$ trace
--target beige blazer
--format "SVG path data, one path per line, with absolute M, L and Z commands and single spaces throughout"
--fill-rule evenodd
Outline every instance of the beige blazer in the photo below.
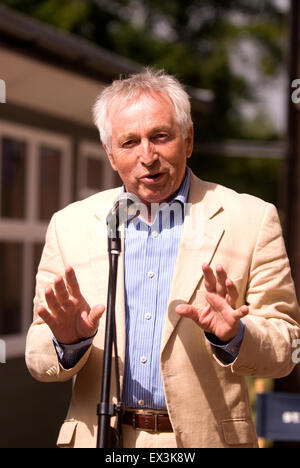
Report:
M 300 338 L 300 315 L 277 212 L 274 206 L 249 195 L 239 194 L 227 188 L 200 180 L 192 175 L 189 199 L 190 209 L 185 221 L 166 313 L 161 345 L 160 364 L 168 410 L 179 447 L 257 447 L 257 438 L 251 416 L 246 376 L 258 376 L 264 378 L 280 378 L 290 373 L 294 366 L 292 360 L 293 340 Z M 69 264 L 74 267 L 84 296 L 90 305 L 101 303 L 106 305 L 108 276 L 107 238 L 105 218 L 121 189 L 113 189 L 95 195 L 83 201 L 74 203 L 53 216 L 48 229 L 45 246 L 38 272 L 34 310 L 44 301 L 44 288 L 53 282 L 55 275 L 64 273 L 64 267 Z M 34 320 L 28 332 L 26 351 L 26 363 L 33 377 L 43 382 L 64 381 L 76 376 L 68 414 L 59 434 L 58 446 L 95 447 L 97 431 L 96 407 L 100 397 L 105 321 L 105 315 L 101 320 L 101 325 L 92 345 L 74 368 L 66 370 L 60 365 L 52 342 L 52 332 L 34 312 Z M 201 264 L 208 261 L 213 267 L 221 263 L 239 290 L 238 307 L 246 302 L 250 308 L 250 314 L 244 318 L 245 336 L 238 356 L 232 364 L 224 365 L 218 358 L 199 327 L 191 320 L 178 316 L 175 311 L 176 305 L 185 302 L 200 305 L 205 301 Z M 118 268 L 117 315 L 117 334 L 120 372 L 122 386 L 125 352 L 125 322 L 123 278 L 123 256 L 121 254 Z M 112 375 L 111 398 L 115 401 L 115 376 Z

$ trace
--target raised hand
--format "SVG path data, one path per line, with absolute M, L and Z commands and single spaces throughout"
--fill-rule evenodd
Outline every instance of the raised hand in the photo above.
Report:
M 75 273 L 72 267 L 68 267 L 65 271 L 65 280 L 60 276 L 55 277 L 54 288 L 47 288 L 45 292 L 45 297 L 49 310 L 42 306 L 38 308 L 37 313 L 48 325 L 52 331 L 57 341 L 63 344 L 69 344 L 76 343 L 95 334 L 98 328 L 100 319 L 105 309 L 104 305 L 100 304 L 91 308 L 82 295 L 79 286 Z
M 205 295 L 207 303 L 202 307 L 197 307 L 187 304 L 182 304 L 176 307 L 176 312 L 181 315 L 192 319 L 205 331 L 213 334 L 220 340 L 224 342 L 229 341 L 235 337 L 237 333 L 239 324 L 241 318 L 248 314 L 249 310 L 245 304 L 238 309 L 235 308 L 238 296 L 238 292 L 232 281 L 228 278 L 226 273 L 221 265 L 216 266 L 216 275 L 208 264 L 203 264 L 202 268 L 204 276 L 204 283 L 206 291 Z

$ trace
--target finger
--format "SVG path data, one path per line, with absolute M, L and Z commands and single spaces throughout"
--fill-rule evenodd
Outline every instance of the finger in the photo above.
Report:
M 68 290 L 70 294 L 76 298 L 81 298 L 81 292 L 74 269 L 72 267 L 68 267 L 65 269 L 66 285 Z
M 54 282 L 54 284 L 55 294 L 58 301 L 61 305 L 64 305 L 68 303 L 69 299 L 69 294 L 65 285 L 64 281 L 62 277 L 57 277 Z
M 191 305 L 183 304 L 180 305 L 176 307 L 176 311 L 178 314 L 191 319 L 199 326 L 205 331 L 210 331 L 210 321 L 209 316 L 211 312 L 211 306 L 208 304 L 200 309 L 195 307 Z
M 53 317 L 52 315 L 45 307 L 41 306 L 39 308 L 38 306 L 37 312 L 38 316 L 50 327 L 52 326 L 53 322 Z
M 179 315 L 184 316 L 190 318 L 195 321 L 198 321 L 199 317 L 199 310 L 195 307 L 191 305 L 187 304 L 181 304 L 177 306 L 175 310 Z
M 216 268 L 216 275 L 217 279 L 216 288 L 217 293 L 221 295 L 223 297 L 225 297 L 227 292 L 226 283 L 227 275 L 222 265 L 217 265 Z
M 202 269 L 204 276 L 204 280 L 205 288 L 206 288 L 208 292 L 215 292 L 216 290 L 216 279 L 214 274 L 213 271 L 208 264 L 204 264 L 202 265 Z
M 227 278 L 226 283 L 226 289 L 227 291 L 226 296 L 226 300 L 231 307 L 235 309 L 235 305 L 238 298 L 238 292 L 236 287 L 232 281 L 231 279 Z
M 105 309 L 104 305 L 100 304 L 95 306 L 91 309 L 91 310 L 88 316 L 89 321 L 92 327 L 96 329 L 97 327 L 98 329 L 99 322 L 105 310 Z
M 211 306 L 212 305 L 208 304 L 201 309 L 200 317 L 200 321 L 202 322 L 208 317 L 212 310 Z
M 197 323 L 204 331 L 208 332 L 212 331 L 210 330 L 211 322 L 211 315 L 212 309 L 210 304 L 207 304 L 207 305 L 202 308 L 201 307 L 200 315 L 198 319 Z
M 226 310 L 231 307 L 226 301 L 226 299 L 221 296 L 214 293 L 205 292 L 205 298 L 207 302 L 211 307 L 214 311 L 222 313 L 225 308 Z
M 234 311 L 234 314 L 235 318 L 240 319 L 246 316 L 249 312 L 249 307 L 245 305 L 243 305 L 238 309 Z
M 58 301 L 57 300 L 52 288 L 47 288 L 45 292 L 45 298 L 48 306 L 51 312 L 55 315 L 59 314 L 62 310 L 62 309 Z

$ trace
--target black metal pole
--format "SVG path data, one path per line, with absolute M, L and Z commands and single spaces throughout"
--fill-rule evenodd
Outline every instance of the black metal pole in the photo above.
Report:
M 113 344 L 116 340 L 115 321 L 115 306 L 117 279 L 118 259 L 121 249 L 121 242 L 118 228 L 115 216 L 112 215 L 107 221 L 108 227 L 108 241 L 109 263 L 109 279 L 106 318 L 105 340 L 102 375 L 101 402 L 97 407 L 98 421 L 97 448 L 112 448 L 110 421 L 111 417 L 118 411 L 110 401 L 111 368 L 112 362 L 112 352 Z
M 123 448 L 123 443 L 122 422 L 123 408 L 123 404 L 121 400 L 121 394 L 116 332 L 115 313 L 115 308 L 117 281 L 118 260 L 121 250 L 121 241 L 119 228 L 122 223 L 132 221 L 135 217 L 139 216 L 140 212 L 137 204 L 129 213 L 129 209 L 136 201 L 136 195 L 126 193 L 115 203 L 106 220 L 108 231 L 109 274 L 108 294 L 107 303 L 105 339 L 102 376 L 101 401 L 97 408 L 98 421 L 97 448 Z M 111 372 L 113 344 L 114 345 L 115 357 L 116 391 L 118 401 L 116 405 L 110 403 L 110 394 Z M 118 415 L 118 431 L 113 431 L 110 426 L 110 417 Z M 112 440 L 117 437 L 117 440 Z

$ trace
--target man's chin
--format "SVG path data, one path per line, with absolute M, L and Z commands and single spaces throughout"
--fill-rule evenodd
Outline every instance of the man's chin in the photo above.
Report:
M 161 193 L 159 194 L 154 194 L 143 196 L 140 195 L 139 197 L 143 203 L 144 203 L 148 206 L 150 206 L 152 204 L 159 204 L 167 202 L 171 200 L 172 198 L 172 196 L 167 196 L 169 195 L 162 196 Z

